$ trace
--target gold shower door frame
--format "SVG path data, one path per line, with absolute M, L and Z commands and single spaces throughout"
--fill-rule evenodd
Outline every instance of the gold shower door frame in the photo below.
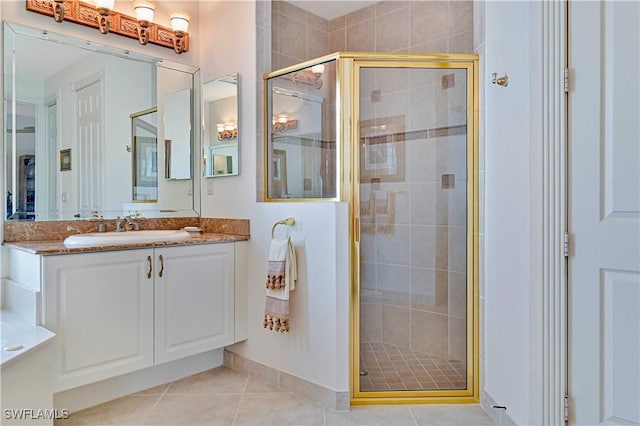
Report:
M 345 185 L 343 193 L 347 194 L 350 205 L 351 327 L 351 405 L 378 404 L 452 403 L 477 403 L 479 399 L 479 257 L 478 127 L 479 119 L 478 56 L 471 54 L 402 54 L 354 53 L 352 57 L 346 59 L 338 71 L 341 76 L 341 87 L 348 96 L 341 96 L 343 118 L 349 122 L 343 122 L 343 130 L 352 142 L 343 152 L 345 170 L 350 170 L 343 182 L 350 181 L 349 188 Z M 360 71 L 364 68 L 466 69 L 467 79 L 467 213 L 467 299 L 466 346 L 467 356 L 466 389 L 443 390 L 360 391 L 360 186 L 360 107 L 359 103 Z
M 264 102 L 263 186 L 266 202 L 348 202 L 350 219 L 349 233 L 350 267 L 350 385 L 352 405 L 377 404 L 454 403 L 477 403 L 479 399 L 479 234 L 478 147 L 479 117 L 478 54 L 424 54 L 356 52 L 337 52 L 294 65 L 264 75 Z M 467 236 L 467 287 L 466 313 L 467 361 L 466 388 L 454 390 L 388 391 L 373 391 L 363 392 L 359 390 L 360 352 L 360 142 L 360 107 L 359 102 L 360 72 L 361 68 L 412 68 L 435 69 L 465 69 L 467 78 L 467 210 L 466 214 Z M 272 199 L 268 198 L 268 155 L 271 120 L 267 104 L 269 97 L 268 83 L 270 79 L 334 60 L 336 61 L 336 109 L 335 113 L 336 131 L 336 198 L 296 198 Z

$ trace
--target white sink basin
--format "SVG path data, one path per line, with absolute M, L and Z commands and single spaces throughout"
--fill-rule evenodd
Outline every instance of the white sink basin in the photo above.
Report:
M 191 234 L 183 230 L 145 230 L 141 231 L 113 232 L 78 234 L 67 237 L 64 241 L 65 245 L 71 247 L 80 247 L 102 245 L 115 245 L 156 242 L 163 241 L 175 241 L 189 239 Z

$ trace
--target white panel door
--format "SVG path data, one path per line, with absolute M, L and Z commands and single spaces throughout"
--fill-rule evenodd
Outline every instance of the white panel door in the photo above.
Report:
M 153 276 L 151 272 L 153 249 L 143 249 L 43 257 L 44 297 L 44 326 L 56 333 L 53 370 L 55 392 L 61 391 L 140 369 L 153 365 Z
M 104 208 L 103 183 L 103 166 L 104 160 L 102 142 L 103 136 L 102 121 L 103 113 L 102 81 L 98 79 L 76 90 L 77 130 L 78 154 L 76 159 L 72 158 L 72 168 L 77 167 L 77 172 L 79 195 L 79 208 L 81 212 L 99 211 Z
M 166 362 L 228 345 L 234 342 L 234 243 L 222 243 L 218 244 L 160 248 L 155 250 L 155 308 L 155 348 L 156 364 Z
M 569 98 L 569 224 L 574 248 L 569 260 L 569 367 L 570 423 L 575 424 L 640 424 L 640 29 L 640 2 L 571 2 L 569 6 L 570 66 L 575 76 Z

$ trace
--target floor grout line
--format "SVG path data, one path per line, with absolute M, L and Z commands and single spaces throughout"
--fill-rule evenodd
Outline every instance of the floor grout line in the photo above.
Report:
M 247 389 L 250 378 L 250 377 L 247 373 L 247 375 L 244 387 L 237 405 L 231 425 L 235 425 L 236 419 L 238 414 Z
M 418 423 L 416 418 L 410 405 L 409 407 L 407 407 L 409 410 L 411 416 L 416 426 L 418 425 Z
M 140 424 L 140 426 L 144 425 L 144 424 L 149 417 L 150 415 L 159 403 L 164 396 L 166 395 L 168 390 L 173 382 L 170 382 L 162 394 L 159 395 L 157 400 L 143 419 Z

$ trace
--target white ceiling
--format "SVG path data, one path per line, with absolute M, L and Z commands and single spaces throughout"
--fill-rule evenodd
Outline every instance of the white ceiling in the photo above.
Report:
M 334 0 L 289 0 L 288 3 L 328 20 L 331 20 L 348 14 L 352 12 L 376 3 L 379 1 L 350 0 L 344 0 L 340 1 Z

